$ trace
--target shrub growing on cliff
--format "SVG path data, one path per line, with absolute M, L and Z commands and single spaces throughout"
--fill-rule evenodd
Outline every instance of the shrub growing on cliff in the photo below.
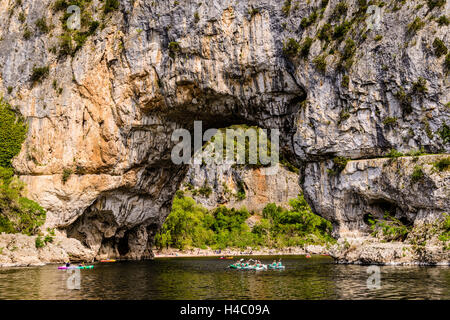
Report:
M 291 0 L 285 0 L 283 5 L 282 7 L 282 11 L 285 16 L 288 16 L 291 8 Z
M 450 128 L 445 122 L 439 130 L 438 133 L 442 139 L 444 144 L 449 143 L 450 143 Z
M 427 83 L 425 79 L 423 77 L 419 77 L 417 81 L 413 83 L 413 85 L 412 89 L 413 93 L 420 95 L 424 95 L 428 91 L 427 87 Z
M 411 180 L 414 184 L 415 183 L 423 179 L 425 175 L 423 171 L 421 166 L 417 165 L 416 165 L 413 170 L 413 172 L 411 176 Z
M 399 102 L 401 109 L 402 107 L 403 112 L 408 114 L 412 112 L 413 111 L 412 104 L 412 97 L 408 94 L 407 94 L 403 88 L 400 88 L 395 94 L 395 95 Z
M 350 159 L 349 159 L 345 157 L 340 156 L 333 158 L 333 168 L 328 170 L 328 174 L 331 176 L 335 176 L 341 173 L 345 168 Z
M 441 159 L 433 163 L 433 166 L 439 171 L 444 171 L 450 169 L 450 157 L 446 157 L 446 158 Z
M 119 0 L 105 0 L 105 3 L 103 7 L 103 11 L 105 15 L 109 13 L 119 9 Z
M 340 1 L 333 10 L 331 17 L 334 20 L 339 20 L 341 17 L 346 15 L 347 14 L 348 6 L 346 2 L 344 1 Z
M 425 23 L 418 17 L 416 17 L 414 21 L 409 24 L 407 28 L 408 28 L 408 33 L 411 35 L 413 35 L 417 33 L 417 31 L 418 31 L 424 27 Z
M 405 155 L 403 153 L 396 150 L 397 149 L 392 148 L 389 152 L 389 153 L 386 154 L 387 157 L 395 159 L 401 157 Z
M 327 65 L 324 54 L 316 57 L 313 60 L 313 62 L 318 71 L 325 73 L 326 71 L 326 67 Z
M 176 53 L 180 51 L 180 46 L 178 42 L 172 41 L 174 42 L 170 42 L 168 46 L 169 52 L 169 56 L 173 58 L 175 57 Z
M 309 54 L 310 49 L 313 42 L 313 39 L 309 37 L 306 37 L 300 48 L 300 54 L 303 58 L 307 58 Z
M 35 234 L 40 226 L 44 223 L 46 214 L 44 209 L 35 202 L 22 196 L 25 186 L 14 174 L 11 164 L 11 159 L 20 152 L 21 146 L 26 137 L 27 127 L 22 118 L 13 111 L 8 103 L 0 98 L 0 200 L 0 232 L 13 233 L 22 233 L 30 235 Z
M 444 26 L 442 25 L 448 26 L 450 24 L 450 20 L 446 17 L 448 16 L 443 15 L 436 20 L 439 26 Z
M 300 45 L 299 44 L 295 39 L 291 38 L 289 38 L 284 44 L 282 49 L 284 54 L 288 56 L 296 56 L 300 49 Z
M 380 237 L 384 240 L 389 241 L 404 241 L 411 230 L 411 227 L 404 224 L 398 219 L 392 216 L 389 212 L 385 212 L 383 219 L 376 219 L 371 214 L 368 220 L 372 230 L 372 236 L 376 236 Z
M 26 137 L 27 127 L 22 117 L 12 110 L 11 106 L 7 102 L 0 98 L 0 167 L 9 167 L 11 164 L 11 159 L 20 152 L 21 146 Z
M 427 0 L 427 4 L 431 12 L 434 8 L 441 8 L 446 2 L 446 0 Z
M 445 58 L 444 63 L 444 68 L 447 72 L 450 71 L 450 53 L 448 53 Z
M 40 82 L 48 76 L 49 72 L 49 66 L 38 67 L 34 66 L 32 72 L 30 79 L 33 83 L 38 82 Z
M 443 56 L 441 55 L 446 55 L 448 51 L 447 47 L 446 47 L 444 42 L 438 38 L 435 38 L 433 42 L 434 51 L 436 56 L 439 57 Z

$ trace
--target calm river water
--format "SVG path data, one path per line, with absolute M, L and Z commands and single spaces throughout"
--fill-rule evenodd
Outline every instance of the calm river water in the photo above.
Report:
M 332 259 L 324 256 L 314 256 L 308 260 L 302 256 L 286 256 L 282 259 L 287 270 L 281 271 L 243 271 L 227 269 L 230 261 L 213 258 L 170 258 L 139 262 L 124 262 L 96 264 L 93 270 L 81 270 L 80 290 L 69 290 L 66 283 L 70 273 L 63 270 L 58 270 L 56 265 L 31 268 L 0 268 L 0 299 L 191 299 L 450 299 L 450 267 L 382 266 L 380 289 L 367 289 L 368 266 L 334 264 Z M 259 257 L 263 263 L 271 263 L 274 257 Z

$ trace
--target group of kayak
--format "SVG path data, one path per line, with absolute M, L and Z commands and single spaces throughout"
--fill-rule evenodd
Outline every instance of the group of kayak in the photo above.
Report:
M 272 264 L 262 264 L 261 261 L 257 260 L 249 259 L 251 260 L 244 261 L 244 259 L 240 259 L 242 260 L 239 260 L 235 263 L 230 265 L 229 268 L 233 269 L 244 270 L 256 270 L 256 271 L 272 269 L 270 270 L 284 270 L 285 266 L 282 265 L 281 260 L 280 258 L 279 261 L 274 260 Z

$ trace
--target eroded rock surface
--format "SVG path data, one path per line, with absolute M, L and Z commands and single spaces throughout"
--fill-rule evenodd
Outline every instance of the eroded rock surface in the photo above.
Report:
M 208 209 L 214 209 L 220 205 L 224 205 L 229 208 L 239 209 L 245 207 L 250 211 L 261 213 L 264 207 L 270 203 L 275 203 L 282 206 L 287 207 L 290 199 L 296 198 L 301 192 L 298 173 L 292 172 L 286 168 L 279 165 L 276 174 L 266 174 L 264 167 L 258 168 L 241 167 L 230 164 L 228 165 L 212 165 L 208 166 L 196 165 L 191 165 L 182 186 L 187 195 L 192 196 L 196 201 Z M 203 189 L 211 190 L 203 194 L 198 191 Z M 239 199 L 239 191 L 243 196 Z

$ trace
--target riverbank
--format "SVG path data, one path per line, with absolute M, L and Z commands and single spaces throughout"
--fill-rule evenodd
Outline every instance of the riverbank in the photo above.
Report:
M 325 246 L 311 245 L 304 248 L 302 247 L 271 248 L 249 249 L 244 250 L 232 248 L 221 250 L 205 249 L 193 248 L 195 249 L 182 250 L 171 248 L 158 251 L 154 250 L 154 257 L 157 258 L 182 257 L 199 257 L 230 256 L 234 257 L 243 256 L 248 256 L 252 255 L 257 256 L 296 255 L 317 254 L 328 255 L 330 254 L 329 250 Z
M 371 237 L 339 239 L 336 244 L 328 246 L 311 245 L 303 247 L 269 248 L 249 249 L 244 250 L 237 248 L 229 248 L 219 251 L 211 249 L 197 249 L 181 250 L 177 249 L 153 250 L 154 259 L 181 257 L 210 257 L 231 256 L 235 258 L 241 256 L 267 256 L 312 255 L 329 255 L 339 264 L 357 264 L 398 265 L 450 265 L 450 257 L 449 250 L 440 243 L 435 241 L 429 241 L 423 246 L 417 246 L 403 242 L 383 242 Z M 37 236 L 28 236 L 20 234 L 0 234 L 0 267 L 22 267 L 41 266 L 54 263 L 63 263 L 68 260 L 72 262 L 91 262 L 103 259 L 111 259 L 122 260 L 120 256 L 96 256 L 94 251 L 86 247 L 76 239 L 68 238 L 62 233 L 56 231 L 55 237 L 43 247 L 37 248 L 35 242 Z

